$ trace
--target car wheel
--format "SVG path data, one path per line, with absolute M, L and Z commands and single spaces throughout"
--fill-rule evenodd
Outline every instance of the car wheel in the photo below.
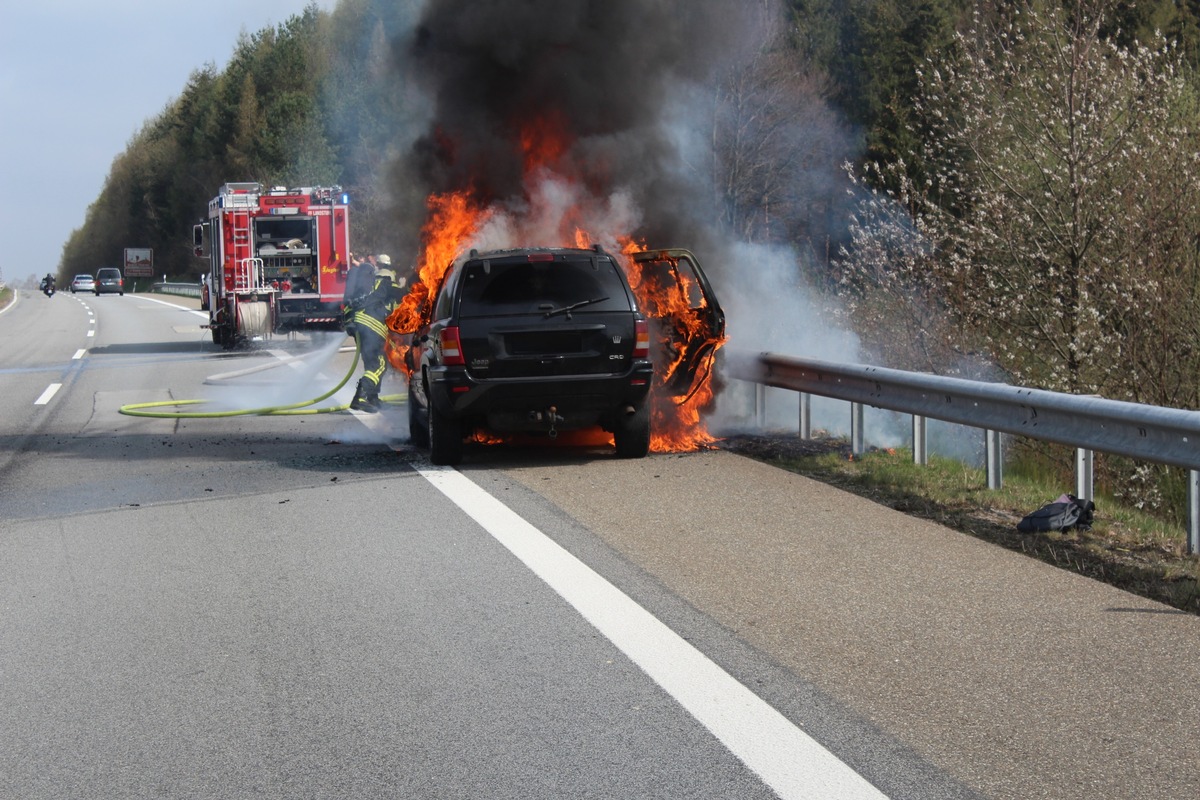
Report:
M 410 440 L 413 445 L 427 450 L 430 445 L 429 433 L 427 420 L 421 418 L 420 410 L 412 392 L 410 388 L 407 402 L 409 423 Z
M 649 451 L 651 431 L 649 404 L 647 403 L 632 415 L 622 416 L 614 427 L 613 435 L 617 456 L 621 458 L 638 458 L 645 457 Z
M 457 421 L 438 411 L 435 405 L 431 402 L 426 409 L 428 422 L 427 428 L 430 452 L 430 461 L 436 465 L 454 466 L 461 462 L 463 454 L 463 440 L 460 426 Z

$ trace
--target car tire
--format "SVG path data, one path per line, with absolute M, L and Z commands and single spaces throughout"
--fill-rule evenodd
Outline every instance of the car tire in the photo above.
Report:
M 464 448 L 461 425 L 454 419 L 438 411 L 434 404 L 430 403 L 427 408 L 427 429 L 430 452 L 430 460 L 434 465 L 453 466 L 461 462 Z
M 622 416 L 614 427 L 613 435 L 617 456 L 621 458 L 641 458 L 646 456 L 649 451 L 651 436 L 651 429 L 649 409 L 649 404 L 647 403 L 632 415 Z
M 413 445 L 427 450 L 430 445 L 429 433 L 427 419 L 421 419 L 420 410 L 410 388 L 407 404 L 408 410 L 410 440 Z

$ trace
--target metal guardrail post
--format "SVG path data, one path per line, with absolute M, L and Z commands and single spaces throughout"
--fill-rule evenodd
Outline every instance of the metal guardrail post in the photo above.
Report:
M 754 414 L 756 427 L 763 428 L 765 417 L 765 409 L 766 401 L 765 396 L 766 388 L 762 383 L 755 384 L 754 395 Z
M 928 451 L 927 418 L 921 415 L 912 415 L 913 463 L 917 465 L 928 465 Z
M 1003 487 L 1003 460 L 1001 438 L 1001 431 L 986 429 L 986 451 L 987 485 L 990 490 L 997 490 Z
M 811 433 L 811 394 L 806 392 L 799 392 L 799 435 L 801 439 L 807 440 L 812 438 Z
M 865 451 L 864 438 L 864 407 L 863 403 L 851 402 L 851 437 L 852 453 L 855 455 L 862 455 Z
M 1075 464 L 1076 480 L 1076 489 L 1075 496 L 1083 500 L 1094 500 L 1094 453 L 1089 449 L 1077 447 Z
M 1188 509 L 1187 532 L 1187 553 L 1192 554 L 1200 553 L 1200 470 L 1189 470 L 1188 479 Z

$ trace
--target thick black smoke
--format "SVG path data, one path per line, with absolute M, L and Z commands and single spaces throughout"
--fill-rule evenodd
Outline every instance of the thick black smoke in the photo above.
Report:
M 703 191 L 696 189 L 673 131 L 687 113 L 686 92 L 710 79 L 716 70 L 760 44 L 754 37 L 761 16 L 747 0 L 431 0 L 410 39 L 399 46 L 400 72 L 420 86 L 433 108 L 428 128 L 399 165 L 393 181 L 405 204 L 399 219 L 419 226 L 429 194 L 469 190 L 476 201 L 489 206 L 525 202 L 528 190 L 521 138 L 532 130 L 561 135 L 571 145 L 551 168 L 583 184 L 594 197 L 625 191 L 640 210 L 638 235 L 657 247 L 695 244 L 677 238 L 681 229 L 696 230 L 691 220 Z M 407 235 L 415 243 L 415 227 Z

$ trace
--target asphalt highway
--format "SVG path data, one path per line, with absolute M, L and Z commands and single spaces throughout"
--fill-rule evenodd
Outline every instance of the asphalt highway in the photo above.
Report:
M 350 358 L 341 339 L 281 338 L 228 354 L 213 346 L 191 299 L 23 294 L 0 318 L 0 567 L 0 796 L 27 798 L 214 797 L 656 798 L 855 797 L 932 798 L 1162 798 L 1200 795 L 1200 765 L 1189 739 L 1200 709 L 1200 620 L 719 449 L 625 461 L 592 449 L 472 447 L 459 470 L 435 470 L 408 443 L 403 405 L 371 418 L 353 413 L 160 421 L 119 415 L 122 404 L 205 396 L 215 408 L 310 397 L 343 377 Z

